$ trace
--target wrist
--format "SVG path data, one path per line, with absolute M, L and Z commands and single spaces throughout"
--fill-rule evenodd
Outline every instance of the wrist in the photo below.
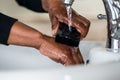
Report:
M 41 0 L 42 4 L 42 8 L 46 11 L 50 10 L 49 9 L 49 7 L 48 0 Z
M 61 0 L 41 0 L 43 9 L 46 11 L 49 11 L 49 9 L 54 8 L 59 5 L 64 3 L 62 3 L 62 0 Z
M 33 46 L 31 46 L 37 49 L 39 49 L 41 46 L 44 40 L 44 35 L 42 33 L 38 32 L 35 34 L 34 35 L 34 39 L 35 39 L 33 43 Z

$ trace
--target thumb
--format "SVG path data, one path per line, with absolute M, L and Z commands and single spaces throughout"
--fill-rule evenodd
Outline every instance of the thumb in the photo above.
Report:
M 56 22 L 52 27 L 52 34 L 54 37 L 57 33 L 59 26 L 59 22 Z
M 58 30 L 59 26 L 59 22 L 57 18 L 58 17 L 54 17 L 56 16 L 51 12 L 49 12 L 49 15 L 52 27 L 52 35 L 55 36 Z

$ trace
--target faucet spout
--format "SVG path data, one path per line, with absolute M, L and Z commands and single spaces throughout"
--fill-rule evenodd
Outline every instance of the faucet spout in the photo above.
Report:
M 119 52 L 120 46 L 120 0 L 103 0 L 104 5 L 105 7 L 107 18 L 107 28 L 108 32 L 107 37 L 107 42 L 106 47 L 109 48 L 114 52 Z
M 62 0 L 65 5 L 71 6 L 73 4 L 74 0 Z

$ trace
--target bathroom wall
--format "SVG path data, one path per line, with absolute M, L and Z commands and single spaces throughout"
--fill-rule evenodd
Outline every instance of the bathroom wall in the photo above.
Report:
M 72 7 L 80 14 L 87 18 L 91 21 L 91 24 L 90 29 L 86 38 L 82 40 L 106 40 L 106 34 L 107 30 L 106 29 L 107 24 L 106 20 L 99 20 L 97 19 L 97 15 L 101 13 L 101 14 L 105 14 L 104 6 L 103 5 L 102 0 L 75 0 L 75 1 Z M 0 12 L 1 12 L 12 17 L 16 18 L 20 21 L 21 21 L 26 24 L 31 26 L 36 29 L 48 35 L 51 35 L 52 31 L 51 33 L 51 25 L 50 23 L 48 14 L 41 13 L 37 13 L 29 10 L 25 8 L 19 6 L 15 1 L 16 0 L 0 0 Z
M 75 0 L 74 5 L 73 3 L 73 8 L 78 12 L 83 15 L 84 15 L 89 18 L 96 19 L 96 15 L 100 14 L 98 13 L 103 13 L 104 14 L 105 13 L 104 8 L 104 6 L 102 0 Z
M 106 20 L 98 20 L 97 17 L 98 14 L 106 14 L 105 11 L 104 6 L 102 0 L 75 0 L 74 5 L 73 3 L 73 8 L 80 14 L 84 16 L 90 20 L 91 22 L 90 30 L 89 31 L 87 37 L 83 40 L 97 40 L 97 41 L 99 40 L 102 41 L 100 40 L 105 41 L 106 40 L 107 26 L 106 28 L 107 24 Z

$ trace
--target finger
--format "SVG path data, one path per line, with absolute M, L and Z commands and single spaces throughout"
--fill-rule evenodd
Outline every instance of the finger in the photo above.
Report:
M 84 64 L 84 61 L 81 53 L 79 49 L 78 52 L 78 56 L 81 64 Z
M 58 30 L 59 26 L 59 22 L 55 16 L 52 12 L 53 11 L 49 12 L 49 14 L 52 26 L 52 35 L 55 36 Z
M 77 30 L 80 34 L 81 38 L 84 38 L 86 34 L 87 31 L 82 23 L 78 22 L 74 20 L 73 24 L 71 25 L 74 25 Z
M 60 60 L 59 60 L 55 58 L 49 58 L 52 60 L 56 62 L 57 63 L 61 63 Z
M 62 52 L 61 54 L 58 58 L 58 56 L 56 57 L 52 57 L 51 59 L 58 63 L 60 63 L 66 66 L 71 65 L 72 65 L 76 64 L 72 56 L 73 55 L 62 55 Z M 70 53 L 70 52 L 69 51 L 69 53 Z
M 76 64 L 75 60 L 73 58 L 72 53 L 70 48 L 69 47 L 66 53 L 66 56 L 62 56 L 61 58 L 63 63 L 64 61 L 64 64 L 65 66 L 72 65 Z
M 77 53 L 74 53 L 73 55 L 74 61 L 75 59 L 76 64 L 80 64 L 80 61 L 78 56 Z
M 86 27 L 90 24 L 87 24 L 91 22 L 86 18 L 77 13 L 74 9 L 73 11 L 73 17 L 77 18 L 78 20 L 79 21 L 85 25 Z
M 74 62 L 70 60 L 71 61 L 67 61 L 64 65 L 66 66 L 75 65 L 76 64 L 74 60 Z
M 76 64 L 80 64 L 80 61 L 78 56 L 77 49 L 76 48 L 72 48 L 72 55 L 74 60 Z
M 80 32 L 82 37 L 85 37 L 89 29 L 89 24 L 86 19 L 84 22 L 84 19 L 81 18 L 83 17 L 75 16 L 77 17 L 73 16 L 72 21 L 72 26 L 76 28 L 78 31 L 79 32 Z M 86 24 L 85 22 L 86 20 Z
M 88 29 L 89 23 L 87 19 L 81 16 L 76 14 L 77 13 L 73 13 L 71 21 L 71 26 L 76 28 L 79 33 L 82 33 L 80 35 L 83 39 L 85 37 L 89 29 L 89 27 Z M 63 23 L 68 24 L 68 16 L 64 14 L 61 14 L 57 16 L 58 20 L 58 21 Z M 67 14 L 67 13 L 66 12 L 66 14 Z
M 61 8 L 59 8 L 59 12 L 58 10 L 55 15 L 60 23 L 61 22 L 62 22 L 67 24 L 68 22 L 68 18 L 67 11 L 65 6 L 61 6 Z
M 65 66 L 73 65 L 76 64 L 76 63 L 73 58 L 72 55 L 70 56 L 68 56 L 63 59 L 62 60 Z
M 87 30 L 86 30 L 83 24 L 84 23 L 81 23 L 75 20 L 74 20 L 70 23 L 72 23 L 72 26 L 70 27 L 75 27 L 80 34 L 81 38 L 81 39 L 86 36 L 87 33 L 85 33 L 89 31 Z M 63 18 L 59 19 L 59 21 L 68 25 L 68 20 L 66 18 Z M 59 26 L 59 25 L 58 24 L 58 26 Z M 55 31 L 56 31 L 56 30 L 55 29 Z
M 65 6 L 61 8 L 60 7 L 61 11 L 60 9 L 58 13 L 57 11 L 55 15 L 59 22 L 63 23 L 68 24 L 68 18 L 67 11 L 65 7 Z
M 57 33 L 59 26 L 59 22 L 56 22 L 52 27 L 52 34 L 54 37 Z

